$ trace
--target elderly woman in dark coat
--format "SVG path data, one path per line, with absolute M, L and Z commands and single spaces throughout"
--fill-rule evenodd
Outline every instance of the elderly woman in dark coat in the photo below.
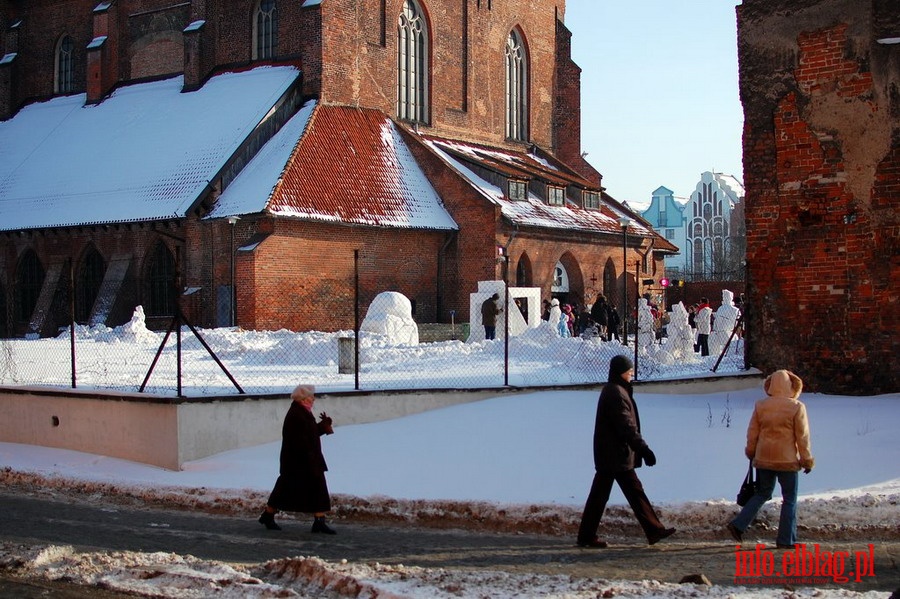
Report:
M 330 497 L 325 478 L 327 467 L 321 448 L 320 435 L 333 434 L 332 421 L 323 411 L 321 420 L 317 423 L 312 410 L 315 399 L 313 386 L 298 385 L 291 394 L 292 402 L 285 418 L 282 431 L 282 445 L 280 455 L 280 473 L 259 521 L 270 530 L 282 530 L 273 517 L 279 510 L 309 513 L 314 513 L 312 533 L 337 534 L 326 522 L 324 516 L 331 508 Z
M 585 505 L 577 539 L 578 546 L 600 548 L 608 546 L 607 542 L 599 539 L 596 534 L 614 482 L 618 483 L 651 545 L 674 534 L 675 528 L 665 528 L 660 522 L 635 471 L 644 461 L 649 466 L 656 465 L 656 457 L 641 435 L 639 414 L 634 400 L 631 379 L 633 375 L 633 363 L 625 356 L 617 355 L 610 362 L 608 380 L 599 397 L 594 431 L 593 446 L 595 474 L 590 492 Z

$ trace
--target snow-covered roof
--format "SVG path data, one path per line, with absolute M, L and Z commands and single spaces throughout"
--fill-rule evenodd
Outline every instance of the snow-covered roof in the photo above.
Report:
M 364 225 L 404 228 L 455 230 L 459 227 L 444 207 L 438 194 L 417 163 L 393 121 L 380 111 L 341 106 L 320 105 L 310 102 L 297 113 L 223 192 L 207 218 L 215 218 L 263 212 L 276 216 Z
M 213 76 L 198 90 L 182 94 L 183 77 L 121 87 L 99 104 L 86 106 L 84 94 L 56 98 L 24 107 L 12 118 L 0 124 L 0 231 L 182 218 L 203 195 L 207 187 L 251 133 L 298 78 L 299 72 L 295 67 L 262 67 L 246 71 Z
M 599 189 L 578 175 L 559 166 L 544 158 L 531 153 L 517 152 L 431 137 L 426 137 L 422 139 L 439 156 L 462 176 L 487 199 L 500 207 L 503 216 L 516 225 L 576 231 L 614 233 L 621 234 L 621 228 L 617 220 L 624 215 L 632 220 L 628 230 L 631 235 L 659 236 L 637 218 L 637 214 L 627 211 L 616 202 L 604 194 L 602 209 L 585 208 L 568 200 L 562 205 L 550 205 L 543 199 L 529 192 L 526 200 L 513 200 L 508 197 L 505 190 L 488 181 L 474 171 L 469 165 L 476 165 L 509 178 L 530 180 L 537 179 L 553 185 L 568 186 L 572 185 L 601 193 Z M 678 249 L 668 247 L 664 239 L 659 238 L 658 249 Z

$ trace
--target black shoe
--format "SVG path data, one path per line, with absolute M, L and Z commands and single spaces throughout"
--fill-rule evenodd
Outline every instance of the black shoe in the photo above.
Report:
M 576 544 L 580 547 L 589 548 L 607 548 L 609 544 L 605 541 L 601 540 L 596 536 L 591 539 L 587 540 L 578 540 Z
M 727 523 L 726 527 L 732 538 L 738 543 L 742 543 L 742 532 L 738 529 L 731 523 Z
M 779 549 L 794 549 L 796 545 L 792 544 L 784 544 L 776 543 L 776 548 Z
M 281 530 L 281 528 L 274 520 L 274 513 L 266 511 L 264 511 L 260 517 L 258 521 L 262 524 L 269 530 Z
M 656 532 L 648 537 L 648 544 L 653 545 L 666 538 L 672 535 L 676 532 L 676 528 L 666 528 Z
M 311 530 L 312 533 L 321 533 L 333 535 L 336 534 L 336 531 L 330 527 L 329 527 L 324 518 L 316 517 L 314 520 Z

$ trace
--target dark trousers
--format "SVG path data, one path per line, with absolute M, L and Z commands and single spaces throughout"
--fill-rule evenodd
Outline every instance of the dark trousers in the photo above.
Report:
M 665 528 L 660 522 L 644 491 L 642 484 L 634 469 L 620 472 L 596 471 L 584 509 L 578 534 L 578 542 L 586 542 L 592 540 L 596 534 L 611 493 L 613 482 L 617 483 L 625 496 L 646 536 L 649 538 Z
M 495 339 L 496 326 L 484 325 L 485 333 L 485 340 L 491 340 Z
M 708 334 L 698 334 L 698 349 L 700 350 L 701 356 L 708 356 L 709 354 L 708 340 L 709 336 Z

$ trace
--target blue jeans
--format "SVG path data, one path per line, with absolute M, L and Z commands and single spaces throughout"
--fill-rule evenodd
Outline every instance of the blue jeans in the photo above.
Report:
M 763 505 L 771 498 L 774 490 L 776 478 L 780 486 L 783 500 L 780 516 L 776 543 L 782 545 L 794 545 L 797 541 L 796 509 L 799 472 L 795 471 L 776 471 L 764 469 L 757 469 L 757 491 L 740 512 L 731 522 L 739 531 L 744 532 L 750 525 Z

